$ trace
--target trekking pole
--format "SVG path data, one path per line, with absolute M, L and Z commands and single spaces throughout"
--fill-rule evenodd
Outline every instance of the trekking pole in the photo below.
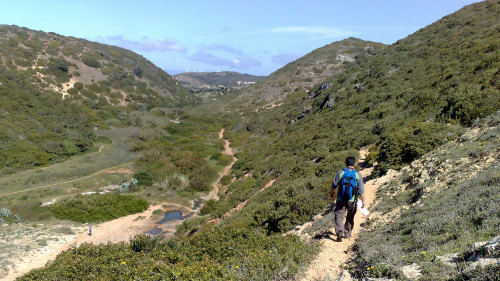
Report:
M 337 281 L 340 281 L 343 275 L 344 270 L 343 268 L 340 274 L 337 279 Z

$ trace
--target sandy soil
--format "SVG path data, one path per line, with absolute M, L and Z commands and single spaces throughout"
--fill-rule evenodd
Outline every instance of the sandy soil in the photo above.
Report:
M 157 226 L 158 216 L 153 216 L 153 211 L 160 210 L 163 212 L 168 208 L 183 209 L 183 216 L 189 215 L 192 210 L 188 207 L 176 204 L 167 204 L 165 208 L 159 205 L 150 207 L 143 212 L 122 217 L 117 219 L 92 226 L 93 231 L 91 236 L 88 235 L 88 227 L 82 227 L 76 228 L 79 234 L 66 236 L 57 243 L 52 243 L 50 248 L 38 252 L 34 254 L 27 254 L 16 263 L 16 267 L 11 270 L 9 274 L 1 280 L 12 280 L 33 269 L 44 266 L 50 260 L 54 260 L 59 253 L 68 249 L 74 246 L 78 246 L 83 243 L 88 243 L 97 244 L 111 242 L 120 242 L 129 240 L 136 235 L 144 233 Z M 167 231 L 167 233 L 173 233 L 180 221 L 175 220 L 168 223 L 168 225 L 162 225 L 162 229 Z
M 17 277 L 27 272 L 32 269 L 44 266 L 49 260 L 53 260 L 59 253 L 70 248 L 72 246 L 77 246 L 85 242 L 97 244 L 100 243 L 125 241 L 137 234 L 145 232 L 152 222 L 148 219 L 154 210 L 162 207 L 150 207 L 149 209 L 141 213 L 118 218 L 118 219 L 93 226 L 93 236 L 87 235 L 87 227 L 84 229 L 80 228 L 79 234 L 71 236 L 69 240 L 66 239 L 52 245 L 52 248 L 40 252 L 36 254 L 25 257 L 22 261 L 17 263 L 15 268 L 3 280 L 13 280 Z M 142 219 L 137 218 L 142 217 Z
M 62 93 L 62 97 L 63 99 L 67 96 L 69 96 L 70 95 L 66 92 L 71 88 L 72 88 L 77 81 L 73 78 L 71 78 L 70 77 L 69 82 L 65 83 L 62 84 L 62 90 L 60 92 Z
M 353 245 L 356 240 L 361 229 L 361 225 L 366 221 L 366 217 L 362 216 L 360 212 L 358 211 L 355 218 L 355 225 L 353 229 L 352 237 L 349 240 L 344 238 L 342 242 L 337 242 L 335 236 L 326 237 L 319 240 L 321 247 L 321 251 L 311 263 L 302 281 L 317 280 L 322 280 L 328 277 L 336 279 L 342 271 L 342 265 L 351 257 L 351 253 L 348 252 L 348 248 Z M 379 185 L 375 185 L 373 180 L 371 180 L 365 183 L 365 207 L 367 208 L 372 204 L 376 197 L 376 192 Z M 361 173 L 364 179 L 371 176 L 372 168 L 369 169 L 361 169 Z M 364 161 L 368 151 L 366 150 L 360 150 L 360 164 Z M 329 232 L 334 233 L 335 231 L 332 227 Z
M 13 225 L 3 224 L 0 228 L 0 280 L 10 280 L 14 279 L 16 271 L 18 266 L 28 264 L 53 251 L 56 247 L 69 242 L 75 238 L 76 234 L 85 231 L 85 227 L 74 224 L 33 224 L 29 225 L 22 223 Z M 5 275 L 12 273 L 8 277 Z

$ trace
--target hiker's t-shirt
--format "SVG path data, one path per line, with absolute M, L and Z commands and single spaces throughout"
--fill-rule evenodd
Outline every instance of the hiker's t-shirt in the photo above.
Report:
M 360 194 L 361 196 L 364 192 L 364 184 L 362 176 L 359 172 L 360 171 L 356 171 L 356 177 L 358 189 L 359 196 Z M 332 188 L 336 188 L 339 184 L 341 180 L 344 173 L 345 173 L 344 169 L 342 169 L 338 171 L 332 184 Z M 350 172 L 351 171 L 355 169 L 347 168 Z M 353 199 L 349 200 L 352 202 L 354 202 L 354 196 Z M 341 198 L 338 198 L 336 199 L 342 201 Z

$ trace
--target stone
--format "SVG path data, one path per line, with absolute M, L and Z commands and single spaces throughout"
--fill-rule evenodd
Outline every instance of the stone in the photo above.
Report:
M 452 253 L 454 254 L 449 254 L 442 256 L 436 256 L 436 258 L 442 262 L 444 264 L 450 266 L 455 266 L 458 261 L 459 263 L 460 259 L 458 253 Z
M 500 236 L 495 237 L 489 241 L 484 242 L 477 242 L 471 245 L 469 249 L 467 250 L 465 254 L 466 258 L 466 261 L 470 261 L 474 262 L 483 257 L 487 257 L 493 255 L 495 251 L 499 246 L 500 248 Z
M 401 270 L 403 274 L 406 277 L 410 279 L 416 279 L 422 276 L 421 269 L 419 265 L 415 263 L 401 267 Z
M 343 270 L 341 274 L 336 280 L 343 281 L 351 281 L 353 280 L 350 274 L 347 270 Z

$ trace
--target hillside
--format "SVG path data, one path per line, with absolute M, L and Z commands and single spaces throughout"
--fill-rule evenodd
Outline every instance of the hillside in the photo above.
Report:
M 306 93 L 299 91 L 288 94 L 280 106 L 261 112 L 246 111 L 246 105 L 239 106 L 231 102 L 232 107 L 244 111 L 240 120 L 237 114 L 224 113 L 234 118 L 229 135 L 239 160 L 233 167 L 232 176 L 237 179 L 227 187 L 220 200 L 201 211 L 215 218 L 223 217 L 228 211 L 251 198 L 244 208 L 223 220 L 221 224 L 230 227 L 242 226 L 262 229 L 269 234 L 285 232 L 321 213 L 326 203 L 322 201 L 335 172 L 342 167 L 346 155 L 356 155 L 361 147 L 369 146 L 368 165 L 376 164 L 373 176 L 381 176 L 390 169 L 400 169 L 435 148 L 457 138 L 477 119 L 493 113 L 500 109 L 499 75 L 499 32 L 497 20 L 500 12 L 500 4 L 496 1 L 487 1 L 468 6 L 426 27 L 371 56 L 358 56 L 355 61 L 345 63 L 343 72 L 319 83 Z M 253 87 L 239 96 L 249 95 L 248 99 L 258 99 Z M 274 184 L 262 192 L 258 192 L 270 179 L 276 179 Z
M 257 76 L 228 71 L 223 71 L 221 72 L 188 72 L 175 75 L 172 77 L 176 80 L 181 84 L 188 88 L 212 86 L 222 86 L 226 88 L 238 88 L 247 86 L 259 81 L 265 78 L 264 76 Z
M 238 105 L 242 103 L 250 109 L 272 107 L 272 104 L 280 104 L 290 93 L 297 92 L 307 92 L 319 83 L 328 78 L 334 77 L 344 71 L 347 63 L 355 61 L 359 57 L 372 56 L 384 48 L 384 44 L 365 41 L 354 38 L 347 38 L 347 39 L 333 43 L 317 49 L 310 53 L 284 66 L 271 74 L 263 80 L 250 87 L 238 92 L 238 96 L 231 105 Z
M 451 280 L 472 280 L 480 274 L 484 274 L 487 280 L 497 280 L 500 257 L 499 217 L 495 208 L 500 189 L 494 187 L 499 185 L 500 176 L 497 172 L 500 153 L 497 140 L 493 137 L 499 133 L 500 110 L 491 116 L 480 120 L 460 137 L 424 155 L 399 171 L 392 170 L 385 176 L 364 182 L 368 194 L 374 187 L 378 186 L 377 199 L 370 208 L 371 213 L 368 217 L 358 216 L 354 222 L 365 226 L 353 229 L 355 237 L 358 231 L 362 232 L 355 240 L 349 239 L 341 243 L 331 241 L 334 231 L 332 227 L 333 213 L 327 212 L 314 217 L 312 221 L 297 227 L 291 232 L 307 240 L 311 240 L 324 245 L 317 261 L 310 269 L 319 277 L 336 276 L 342 273 L 344 280 L 355 280 L 365 277 L 386 277 L 398 279 Z M 332 260 L 337 264 L 335 268 L 330 264 Z M 362 173 L 368 169 L 361 169 Z
M 154 103 L 166 106 L 177 106 L 194 102 L 196 99 L 187 93 L 183 87 L 178 86 L 172 77 L 143 57 L 125 49 L 80 39 L 13 26 L 1 25 L 0 30 L 0 39 L 2 50 L 2 66 L 7 69 L 34 75 L 32 83 L 45 90 L 52 90 L 75 100 L 83 99 L 95 102 L 98 97 L 113 105 L 143 104 Z
M 497 280 L 500 276 L 500 218 L 497 207 L 500 196 L 500 176 L 499 172 L 500 146 L 497 137 L 500 133 L 500 111 L 490 116 L 477 121 L 474 126 L 460 137 L 434 150 L 400 170 L 378 180 L 382 185 L 378 192 L 379 199 L 372 209 L 373 213 L 363 233 L 359 238 L 351 265 L 355 277 L 366 276 L 376 277 L 387 276 L 398 279 L 407 278 L 416 279 L 422 277 L 428 280 L 475 280 L 481 276 L 488 280 Z M 364 269 L 369 266 L 376 268 L 370 272 Z
M 0 115 L 0 160 L 1 174 L 60 161 L 70 156 L 89 150 L 96 138 L 92 130 L 93 125 L 105 128 L 111 125 L 130 125 L 134 122 L 127 114 L 134 110 L 149 110 L 157 106 L 167 107 L 194 104 L 198 99 L 177 83 L 166 73 L 139 55 L 124 49 L 83 40 L 14 26 L 0 25 L 0 32 Z
M 346 47 L 328 61 L 320 51 L 299 65 L 301 59 L 288 65 L 255 85 L 227 95 L 222 111 L 216 112 L 221 100 L 183 111 L 180 123 L 152 126 L 146 138 L 139 136 L 135 147 L 148 149 L 138 164 L 167 187 L 176 179 L 163 159 L 171 159 L 181 169 L 192 168 L 191 190 L 203 190 L 206 186 L 208 166 L 201 159 L 228 164 L 232 158 L 216 153 L 224 144 L 213 136 L 216 126 L 224 127 L 224 139 L 228 139 L 237 159 L 228 175 L 222 177 L 218 195 L 203 203 L 198 215 L 181 223 L 174 239 L 163 241 L 159 237 L 138 236 L 128 243 L 91 245 L 85 244 L 64 252 L 45 267 L 29 272 L 20 280 L 91 279 L 113 279 L 118 275 L 124 279 L 231 280 L 293 280 L 301 277 L 311 261 L 322 248 L 321 239 L 329 235 L 331 218 L 311 225 L 320 232 L 309 241 L 287 233 L 299 225 L 315 222 L 331 202 L 324 200 L 335 173 L 344 166 L 344 160 L 349 154 L 360 158 L 359 150 L 369 151 L 364 165 L 373 167 L 372 177 L 394 177 L 379 188 L 372 218 L 368 219 L 351 249 L 353 258 L 344 265 L 354 278 L 379 277 L 409 280 L 402 267 L 418 270 L 420 280 L 498 280 L 498 248 L 469 250 L 478 242 L 494 241 L 498 233 L 498 111 L 500 107 L 499 1 L 485 1 L 468 6 L 389 46 L 349 38 L 329 45 L 336 48 Z M 484 268 L 470 268 L 475 258 L 495 259 L 496 263 Z M 161 193 L 158 185 L 144 192 Z M 326 276 L 324 280 L 335 280 L 339 276 Z M 202 147 L 207 140 L 212 142 L 212 147 Z M 207 139 L 198 134 L 212 132 Z

